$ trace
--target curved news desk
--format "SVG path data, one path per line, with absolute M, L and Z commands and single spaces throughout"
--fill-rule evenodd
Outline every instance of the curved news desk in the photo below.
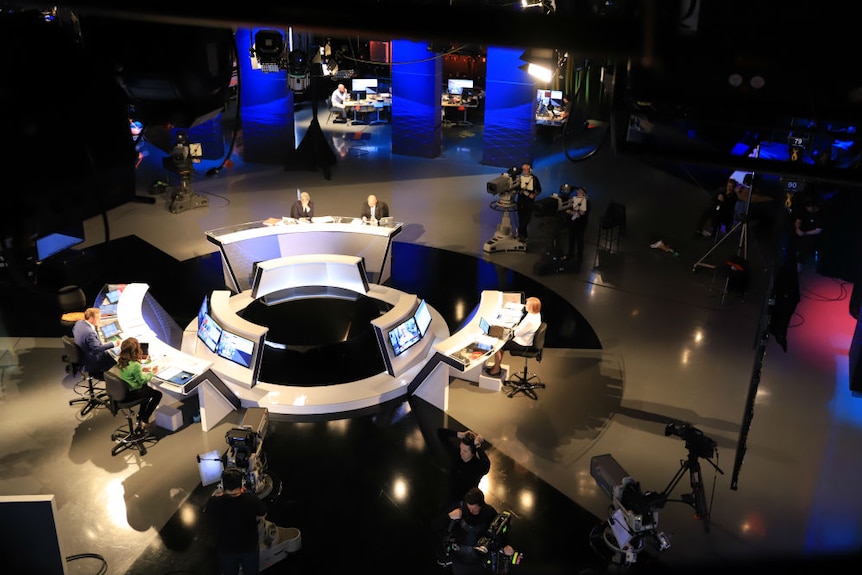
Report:
M 316 254 L 336 254 L 363 257 L 369 283 L 385 284 L 391 276 L 391 240 L 401 231 L 403 224 L 384 218 L 378 226 L 363 224 L 359 218 L 335 216 L 325 216 L 310 219 L 274 218 L 224 227 L 206 232 L 207 239 L 219 247 L 221 255 L 226 285 L 236 292 L 249 289 L 253 280 L 255 267 L 258 262 L 289 256 Z

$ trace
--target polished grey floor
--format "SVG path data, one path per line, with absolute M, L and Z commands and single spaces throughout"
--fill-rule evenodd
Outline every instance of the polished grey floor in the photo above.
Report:
M 688 570 L 726 562 L 800 561 L 836 555 L 857 557 L 862 544 L 862 500 L 857 489 L 862 477 L 862 407 L 849 390 L 847 354 L 856 321 L 847 313 L 850 284 L 818 274 L 810 263 L 800 273 L 802 300 L 791 322 L 786 352 L 770 337 L 760 371 L 755 347 L 764 305 L 771 240 L 769 231 L 752 224 L 747 244 L 752 280 L 745 294 L 726 293 L 721 263 L 741 245 L 734 236 L 718 245 L 691 232 L 711 190 L 725 175 L 661 169 L 630 157 L 618 157 L 606 146 L 586 161 L 571 161 L 551 133 L 537 136 L 533 168 L 544 184 L 544 198 L 566 183 L 585 186 L 593 206 L 585 262 L 580 272 L 548 273 L 541 265 L 554 239 L 543 218 L 535 219 L 527 252 L 482 253 L 501 219 L 485 186 L 502 169 L 481 164 L 481 126 L 445 128 L 443 154 L 430 160 L 390 154 L 388 126 L 332 126 L 324 113 L 320 121 L 339 158 L 328 181 L 320 171 L 286 171 L 280 166 L 235 165 L 207 178 L 199 168 L 193 187 L 210 206 L 172 215 L 161 195 L 154 204 L 130 203 L 109 211 L 111 238 L 134 235 L 180 261 L 210 255 L 215 249 L 204 237 L 205 230 L 285 214 L 298 189 L 311 193 L 318 214 L 353 215 L 369 192 L 388 202 L 405 230 L 396 240 L 466 254 L 533 278 L 572 304 L 596 332 L 602 349 L 550 349 L 537 370 L 548 385 L 536 401 L 508 398 L 455 379 L 451 386 L 449 416 L 484 435 L 495 450 L 515 463 L 513 474 L 532 473 L 599 520 L 606 518 L 609 501 L 590 475 L 590 458 L 609 453 L 646 490 L 663 491 L 687 455 L 683 439 L 664 435 L 667 420 L 688 422 L 718 443 L 717 468 L 702 459 L 703 481 L 713 510 L 708 533 L 685 503 L 669 503 L 660 511 L 660 529 L 670 537 L 671 547 L 660 554 L 661 562 Z M 110 457 L 109 434 L 118 422 L 100 411 L 83 418 L 68 403 L 74 382 L 64 376 L 59 339 L 8 334 L 0 341 L 2 389 L 0 396 L 0 494 L 55 493 L 59 510 L 58 525 L 68 554 L 95 552 L 107 558 L 111 573 L 126 573 L 159 538 L 166 525 L 198 512 L 186 503 L 200 483 L 193 455 L 222 448 L 229 420 L 207 434 L 192 426 L 163 438 L 145 457 Z M 611 200 L 627 207 L 626 229 L 614 251 L 594 259 L 599 242 L 598 216 Z M 760 378 L 745 456 L 732 489 L 734 462 L 752 378 Z M 525 510 L 530 505 L 499 478 L 489 489 L 497 507 Z M 147 157 L 139 175 L 140 195 L 147 195 L 150 182 L 162 176 Z M 87 248 L 105 241 L 103 221 L 87 221 Z M 69 564 L 72 573 L 96 572 L 84 559 Z M 308 111 L 299 111 L 297 143 L 303 138 Z M 677 497 L 689 489 L 686 476 L 672 494 Z M 439 270 L 439 282 L 448 282 L 447 270 Z M 673 251 L 650 247 L 660 240 Z M 155 270 L 141 269 L 141 282 Z M 718 270 L 694 265 L 713 262 Z

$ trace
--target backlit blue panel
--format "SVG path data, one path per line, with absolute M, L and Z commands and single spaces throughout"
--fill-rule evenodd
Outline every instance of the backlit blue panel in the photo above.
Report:
M 392 153 L 410 156 L 431 158 L 439 156 L 441 152 L 441 94 L 442 60 L 438 58 L 431 58 L 427 42 L 414 42 L 395 39 L 392 43 Z
M 533 106 L 535 95 L 535 86 L 530 76 L 519 67 L 526 63 L 520 59 L 523 49 L 488 47 L 486 74 L 487 72 L 485 110 L 485 123 L 482 164 L 506 168 L 528 162 L 532 162 L 532 150 L 536 127 Z
M 248 55 L 257 29 L 246 29 L 240 28 L 235 35 L 240 70 L 239 83 L 243 144 L 242 157 L 245 162 L 260 163 L 283 163 L 295 149 L 294 108 L 293 92 L 289 89 L 286 70 L 266 73 L 252 69 L 251 59 Z

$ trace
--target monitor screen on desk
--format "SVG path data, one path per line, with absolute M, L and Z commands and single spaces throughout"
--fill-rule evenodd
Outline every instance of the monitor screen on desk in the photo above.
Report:
M 350 100 L 353 101 L 360 101 L 366 99 L 367 95 L 365 91 L 359 90 L 353 90 L 352 92 L 351 90 L 351 95 Z
M 406 320 L 389 331 L 389 338 L 393 352 L 396 357 L 402 354 L 418 342 L 422 338 L 415 317 L 411 317 Z
M 254 347 L 253 341 L 228 331 L 223 331 L 219 340 L 217 347 L 217 354 L 221 357 L 227 359 L 244 367 L 250 368 Z
M 378 82 L 377 78 L 369 79 L 355 79 L 352 80 L 352 85 L 351 92 L 363 91 L 366 94 L 377 94 Z
M 562 91 L 552 90 L 550 93 L 550 105 L 556 108 L 560 108 L 563 106 L 562 99 L 563 96 Z
M 215 352 L 220 338 L 222 334 L 222 329 L 208 313 L 204 313 L 203 320 L 199 325 L 197 334 L 199 339 L 213 352 Z
M 452 95 L 462 95 L 464 89 L 474 89 L 473 79 L 467 79 L 449 78 L 447 85 L 447 92 Z
M 425 333 L 426 333 L 431 322 L 432 317 L 425 300 L 421 300 L 414 315 L 417 326 L 421 336 L 424 337 Z
M 199 309 L 197 317 L 197 324 L 199 328 L 203 324 L 205 316 L 209 313 L 208 302 L 208 296 L 205 296 Z

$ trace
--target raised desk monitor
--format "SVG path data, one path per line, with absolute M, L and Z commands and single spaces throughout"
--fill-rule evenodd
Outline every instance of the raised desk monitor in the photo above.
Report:
M 223 331 L 219 340 L 217 347 L 217 354 L 221 357 L 227 359 L 244 367 L 249 368 L 253 357 L 254 345 L 253 341 L 228 331 Z
M 203 300 L 198 312 L 197 319 L 197 324 L 199 328 L 203 324 L 205 317 L 209 312 L 209 300 L 208 296 L 204 296 Z
M 378 81 L 376 78 L 368 79 L 363 79 L 353 78 L 351 86 L 351 92 L 361 91 L 369 95 L 377 95 Z
M 411 347 L 420 341 L 421 335 L 415 317 L 411 316 L 403 322 L 399 324 L 389 331 L 388 335 L 394 356 L 398 356 L 405 352 Z
M 365 100 L 367 95 L 366 91 L 360 90 L 352 90 L 350 99 L 355 102 Z
M 415 320 L 421 337 L 424 337 L 431 322 L 432 317 L 425 300 L 421 300 L 413 317 Z
M 467 89 L 473 90 L 474 86 L 473 79 L 463 79 L 449 78 L 447 84 L 447 92 L 451 95 L 462 95 L 464 90 Z
M 205 313 L 203 321 L 199 325 L 197 334 L 199 339 L 213 352 L 216 352 L 217 346 L 222 333 L 222 329 L 208 313 Z
M 121 336 L 121 332 L 120 327 L 118 321 L 113 321 L 99 327 L 102 335 L 103 341 L 113 341 Z

